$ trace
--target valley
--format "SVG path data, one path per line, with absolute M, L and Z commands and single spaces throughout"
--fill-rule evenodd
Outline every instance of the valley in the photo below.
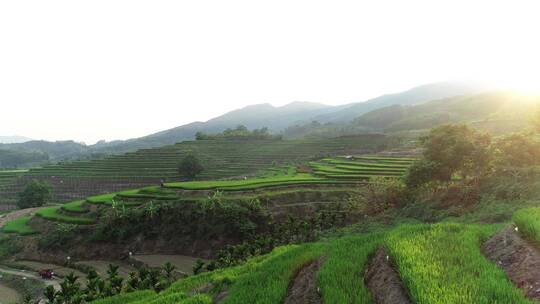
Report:
M 540 194 L 540 145 L 534 120 L 496 128 L 484 127 L 499 119 L 510 100 L 503 94 L 486 94 L 380 108 L 366 113 L 349 123 L 372 127 L 372 131 L 345 136 L 286 139 L 262 129 L 250 130 L 243 126 L 213 134 L 198 132 L 195 140 L 90 159 L 64 160 L 36 167 L 0 170 L 0 297 L 16 303 L 26 298 L 53 304 L 76 303 L 385 303 L 533 303 L 539 300 L 540 281 L 535 267 L 540 264 L 540 214 L 537 199 Z M 432 119 L 433 107 L 447 114 L 461 113 L 457 119 Z M 521 116 L 532 105 L 527 100 L 526 107 L 505 114 Z M 481 110 L 470 110 L 470 101 L 483 105 Z

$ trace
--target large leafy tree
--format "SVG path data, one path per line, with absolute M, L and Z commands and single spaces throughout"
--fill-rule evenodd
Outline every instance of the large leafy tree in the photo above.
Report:
M 19 198 L 17 204 L 20 209 L 26 208 L 39 207 L 44 205 L 51 198 L 52 194 L 52 188 L 48 183 L 36 180 L 33 180 L 27 185 L 23 191 L 18 194 Z
M 490 147 L 491 139 L 489 135 L 480 133 L 464 125 L 454 125 L 450 124 L 437 127 L 431 130 L 429 134 L 422 138 L 424 159 L 412 166 L 407 177 L 407 184 L 411 186 L 418 186 L 430 181 L 434 181 L 447 182 L 451 180 L 453 175 L 458 174 L 464 178 L 481 175 L 486 172 L 490 165 L 491 159 Z
M 180 163 L 179 162 L 178 169 L 179 173 L 183 176 L 191 179 L 197 176 L 198 174 L 202 173 L 204 169 L 200 161 L 196 156 L 189 154 L 184 157 Z
M 514 133 L 501 138 L 494 143 L 493 147 L 497 168 L 507 168 L 511 167 L 516 168 L 521 168 L 536 165 L 540 163 L 540 144 L 531 134 L 521 133 Z

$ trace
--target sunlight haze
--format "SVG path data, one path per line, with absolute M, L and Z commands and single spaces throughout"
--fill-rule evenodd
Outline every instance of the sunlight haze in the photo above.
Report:
M 81 141 L 92 143 L 102 139 L 109 140 L 139 137 L 194 121 L 203 121 L 244 106 L 267 102 L 277 106 L 296 101 L 308 101 L 334 105 L 363 101 L 384 94 L 402 91 L 418 85 L 447 80 L 471 80 L 534 93 L 540 92 L 538 73 L 540 69 L 539 6 L 536 1 L 268 1 L 131 1 L 0 1 L 0 135 L 20 135 L 36 139 Z

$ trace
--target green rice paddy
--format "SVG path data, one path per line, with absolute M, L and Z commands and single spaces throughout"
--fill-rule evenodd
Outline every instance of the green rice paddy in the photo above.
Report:
M 47 207 L 40 209 L 36 212 L 36 216 L 38 216 L 47 220 L 66 223 L 82 225 L 92 224 L 96 222 L 95 218 L 79 216 L 74 216 L 62 213 L 62 206 L 55 206 L 51 207 Z
M 495 232 L 501 226 L 493 225 L 472 225 L 445 223 L 443 224 L 411 224 L 399 226 L 391 230 L 359 235 L 353 235 L 321 242 L 279 247 L 268 255 L 254 258 L 242 265 L 189 277 L 176 282 L 168 289 L 158 294 L 146 294 L 145 298 L 133 299 L 133 295 L 120 296 L 95 303 L 102 304 L 131 303 L 190 303 L 192 291 L 204 286 L 213 286 L 209 292 L 199 295 L 210 299 L 219 292 L 227 289 L 228 295 L 221 303 L 281 303 L 287 295 L 289 285 L 294 276 L 304 264 L 324 256 L 324 260 L 316 276 L 316 282 L 324 303 L 340 304 L 345 303 L 373 303 L 371 296 L 362 279 L 366 265 L 372 253 L 380 246 L 385 246 L 395 263 L 400 276 L 414 303 L 530 303 L 517 288 L 512 285 L 502 270 L 482 256 L 480 249 L 481 242 Z
M 519 210 L 515 212 L 512 219 L 518 228 L 519 232 L 524 235 L 528 238 L 537 242 L 540 243 L 540 208 L 536 207 L 537 208 L 528 208 Z
M 23 216 L 18 218 L 17 218 L 6 223 L 2 229 L 3 232 L 8 233 L 16 233 L 22 235 L 28 235 L 38 233 L 32 227 L 28 225 L 28 223 L 32 217 L 30 216 Z

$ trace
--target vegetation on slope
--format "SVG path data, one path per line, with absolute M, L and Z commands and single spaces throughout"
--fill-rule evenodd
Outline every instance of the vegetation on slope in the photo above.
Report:
M 399 226 L 389 231 L 383 231 L 362 235 L 343 237 L 322 242 L 288 246 L 276 248 L 273 252 L 265 256 L 257 257 L 240 266 L 205 273 L 180 280 L 168 289 L 156 295 L 149 295 L 146 300 L 130 300 L 130 295 L 120 296 L 95 303 L 141 303 L 150 299 L 159 303 L 187 303 L 185 297 L 195 290 L 204 290 L 210 299 L 224 291 L 227 295 L 221 303 L 281 303 L 287 294 L 288 287 L 298 269 L 307 263 L 321 256 L 326 257 L 316 277 L 324 303 L 371 303 L 370 294 L 362 280 L 364 269 L 371 254 L 380 246 L 387 246 L 414 301 L 430 303 L 529 303 L 520 292 L 508 280 L 502 271 L 483 257 L 479 249 L 480 242 L 495 231 L 500 226 L 485 226 L 454 224 L 409 225 Z M 208 289 L 200 289 L 204 285 Z M 171 296 L 179 295 L 176 299 Z
M 512 218 L 514 222 L 518 228 L 520 232 L 530 239 L 540 242 L 540 207 L 530 208 L 522 209 L 514 213 Z
M 33 217 L 30 216 L 22 216 L 6 223 L 2 229 L 3 232 L 10 233 L 16 233 L 22 235 L 28 235 L 38 233 L 33 228 L 28 225 L 28 221 Z

